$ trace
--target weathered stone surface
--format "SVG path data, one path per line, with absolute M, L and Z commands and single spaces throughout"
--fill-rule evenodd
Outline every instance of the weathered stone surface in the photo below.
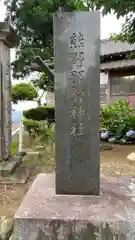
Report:
M 15 174 L 9 175 L 6 177 L 1 177 L 0 175 L 0 183 L 1 185 L 5 185 L 6 183 L 6 185 L 19 184 L 26 184 L 32 173 L 35 167 L 31 165 L 26 165 L 22 163 L 16 170 L 14 173 Z
M 11 157 L 9 160 L 1 162 L 0 163 L 0 176 L 5 177 L 6 177 L 12 174 L 19 166 L 21 164 L 22 156 L 15 156 Z
M 135 152 L 130 153 L 127 157 L 127 159 L 131 161 L 135 161 Z
M 12 233 L 13 229 L 13 219 L 6 219 L 5 217 L 1 217 L 0 222 L 0 239 L 3 240 L 8 240 Z
M 9 240 L 15 240 L 13 238 L 13 234 L 12 236 L 10 236 Z
M 28 152 L 27 155 L 40 156 L 40 152 Z
M 54 38 L 55 60 L 55 93 L 56 115 L 56 192 L 59 194 L 78 194 L 95 195 L 99 194 L 99 172 L 100 150 L 99 132 L 100 98 L 100 12 L 80 12 L 64 13 L 55 13 L 54 20 Z
M 18 168 L 13 170 L 16 170 L 12 172 L 12 175 L 10 171 L 5 172 L 4 176 L 0 175 L 0 184 L 4 184 L 8 185 L 13 184 L 23 184 L 27 183 L 27 182 L 31 175 L 35 167 L 35 161 L 39 159 L 39 156 L 34 154 L 35 155 L 30 155 L 28 154 L 23 157 L 21 155 L 19 156 L 13 156 L 15 157 L 11 160 L 14 161 L 21 161 L 17 164 L 20 166 L 16 167 Z M 11 162 L 9 161 L 5 162 L 3 162 L 3 166 L 5 164 L 9 165 L 8 164 Z M 1 163 L 0 165 L 1 167 Z
M 28 154 L 24 151 L 20 152 L 19 153 L 18 151 L 17 156 L 23 157 L 27 155 Z
M 10 236 L 9 240 L 15 240 L 13 238 L 13 234 L 12 236 Z
M 135 240 L 135 178 L 129 177 L 112 177 L 106 178 L 101 175 L 101 191 L 100 196 L 58 195 L 55 194 L 55 176 L 50 174 L 39 174 L 34 182 L 15 215 L 14 236 L 14 240 L 19 240 L 21 235 L 21 240 L 29 240 L 33 232 L 38 234 L 37 240 L 44 238 L 42 239 L 57 240 L 75 239 L 86 240 L 99 240 L 97 239 L 106 240 Z
M 10 59 L 10 48 L 14 47 L 17 42 L 17 38 L 15 33 L 14 31 L 7 22 L 0 22 L 0 161 L 2 161 L 8 159 L 10 155 L 11 135 L 11 129 L 12 125 L 11 116 L 12 109 L 11 102 L 12 102 L 11 95 L 11 88 Z
M 39 146 L 36 146 L 36 150 L 40 150 L 45 148 L 45 146 L 41 146 L 43 145 Z

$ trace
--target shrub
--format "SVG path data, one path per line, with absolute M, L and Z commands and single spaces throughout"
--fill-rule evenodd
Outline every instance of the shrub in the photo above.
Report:
M 46 125 L 47 124 L 43 121 L 37 121 L 30 119 L 25 119 L 23 120 L 23 124 L 25 128 L 25 129 L 29 134 L 30 135 L 34 137 L 37 135 L 42 135 L 46 128 L 45 124 Z
M 114 103 L 113 103 L 103 107 L 101 107 L 100 116 L 100 125 L 102 128 L 106 128 L 106 129 L 115 133 L 117 137 L 121 137 L 126 134 L 127 131 L 131 130 L 135 130 L 135 113 L 133 109 L 133 108 L 130 107 L 128 101 L 119 101 Z
M 55 131 L 54 124 L 52 127 L 48 129 L 48 138 L 52 141 L 54 142 L 55 140 Z
M 37 121 L 44 121 L 46 120 L 48 124 L 49 127 L 53 122 L 54 124 L 55 118 L 55 111 L 54 107 L 42 106 L 43 107 L 34 108 L 23 112 L 24 117 L 28 119 L 31 119 Z
M 23 120 L 23 124 L 25 128 L 25 129 L 29 134 L 29 135 L 33 137 L 40 136 L 42 140 L 43 138 L 46 139 L 50 139 L 54 141 L 54 127 L 48 128 L 48 126 L 46 122 L 47 121 L 37 121 L 30 119 L 25 119 Z
M 31 85 L 33 84 L 25 83 L 21 83 L 14 85 L 12 88 L 12 101 L 15 103 L 20 100 L 20 101 L 29 100 L 35 100 L 33 99 L 37 98 L 37 93 L 36 89 Z

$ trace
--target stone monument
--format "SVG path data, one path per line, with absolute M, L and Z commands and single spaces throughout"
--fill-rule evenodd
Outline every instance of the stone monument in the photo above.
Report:
M 55 93 L 56 115 L 56 193 L 61 194 L 78 194 L 95 195 L 99 194 L 99 169 L 100 149 L 99 134 L 100 130 L 99 126 L 100 112 L 100 17 L 99 12 L 88 13 L 66 13 L 62 16 L 56 15 L 54 19 L 54 38 L 55 60 Z M 91 21 L 94 23 L 90 25 Z
M 135 240 L 135 178 L 129 177 L 107 177 L 101 176 L 101 182 L 99 185 L 99 156 L 100 152 L 99 125 L 100 80 L 99 76 L 100 72 L 100 68 L 99 64 L 100 58 L 100 16 L 99 12 L 74 12 L 72 13 L 56 13 L 54 19 L 54 33 L 55 67 L 56 119 L 56 174 L 39 174 L 27 194 L 15 215 L 14 235 L 13 240 L 40 240 L 45 239 L 56 240 L 72 240 L 76 239 L 85 240 Z
M 12 112 L 11 85 L 11 79 L 10 58 L 10 48 L 13 48 L 18 43 L 18 39 L 16 34 L 12 27 L 6 22 L 0 22 L 0 175 L 4 175 L 12 172 L 15 168 L 18 163 L 18 159 L 13 161 L 11 161 L 10 151 L 11 139 L 12 120 L 11 117 Z

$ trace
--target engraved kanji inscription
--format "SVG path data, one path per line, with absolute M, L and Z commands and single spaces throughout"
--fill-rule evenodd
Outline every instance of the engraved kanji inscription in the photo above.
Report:
M 80 105 L 79 112 L 79 116 L 84 116 L 85 112 L 85 109 L 81 106 Z
M 80 92 L 80 97 L 84 97 L 84 89 L 81 89 Z
M 84 52 L 79 52 L 78 55 L 77 62 L 78 60 L 77 65 L 78 68 L 83 67 L 84 59 Z
M 71 52 L 73 53 L 69 53 L 70 64 L 71 63 L 72 64 L 78 69 L 82 67 L 83 67 L 84 59 L 84 52 Z
M 84 35 L 80 32 L 76 33 L 74 32 L 70 37 L 70 48 L 77 48 L 84 47 Z
M 77 91 L 75 87 L 72 87 L 72 96 L 73 98 L 77 98 Z
M 71 110 L 71 116 L 74 121 L 76 118 L 76 113 L 77 115 L 76 108 L 74 106 Z
M 73 76 L 77 76 L 77 71 L 73 71 L 75 70 L 72 71 L 68 73 L 68 77 L 69 79 L 75 77 Z
M 78 38 L 79 47 L 84 47 L 84 37 L 82 33 L 80 32 L 79 31 Z
M 80 136 L 84 136 L 85 135 L 84 126 L 82 122 L 80 122 L 79 125 L 78 131 L 77 135 Z
M 82 88 L 82 86 L 84 78 L 84 62 L 85 58 L 83 49 L 84 45 L 84 36 L 81 32 L 75 33 L 75 32 L 71 35 L 69 45 L 70 46 L 70 50 L 68 55 L 69 67 L 70 71 L 68 73 L 68 78 L 70 81 L 72 89 L 71 88 L 72 105 L 70 110 L 69 111 L 71 118 L 71 124 L 70 135 L 75 136 L 79 135 L 80 136 L 84 135 L 84 126 L 83 119 L 85 112 L 85 110 L 83 106 L 84 95 L 84 91 Z
M 84 70 L 79 70 L 81 71 L 72 71 L 68 73 L 68 79 L 73 79 L 74 84 L 76 81 L 74 78 L 76 75 L 79 79 L 80 80 L 84 80 Z M 81 81 L 78 81 L 78 85 L 80 82 Z
M 84 97 L 84 89 L 80 89 L 79 94 L 79 101 L 80 105 L 82 105 Z
M 80 70 L 78 73 L 78 77 L 79 75 L 80 80 L 84 80 L 84 70 Z
M 70 38 L 70 48 L 77 48 L 77 37 L 76 33 L 75 34 L 74 32 Z
M 72 136 L 76 136 L 76 129 L 77 131 L 76 127 L 76 123 L 72 123 L 72 125 L 70 131 L 70 135 Z

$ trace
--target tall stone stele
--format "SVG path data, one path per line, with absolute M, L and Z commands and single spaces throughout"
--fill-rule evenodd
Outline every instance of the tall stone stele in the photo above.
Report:
M 17 36 L 14 30 L 10 25 L 9 23 L 5 22 L 0 22 L 0 161 L 7 160 L 10 156 L 11 133 L 12 122 L 11 119 L 12 106 L 11 103 L 11 76 L 10 57 L 10 48 L 14 48 L 17 44 L 18 40 Z

